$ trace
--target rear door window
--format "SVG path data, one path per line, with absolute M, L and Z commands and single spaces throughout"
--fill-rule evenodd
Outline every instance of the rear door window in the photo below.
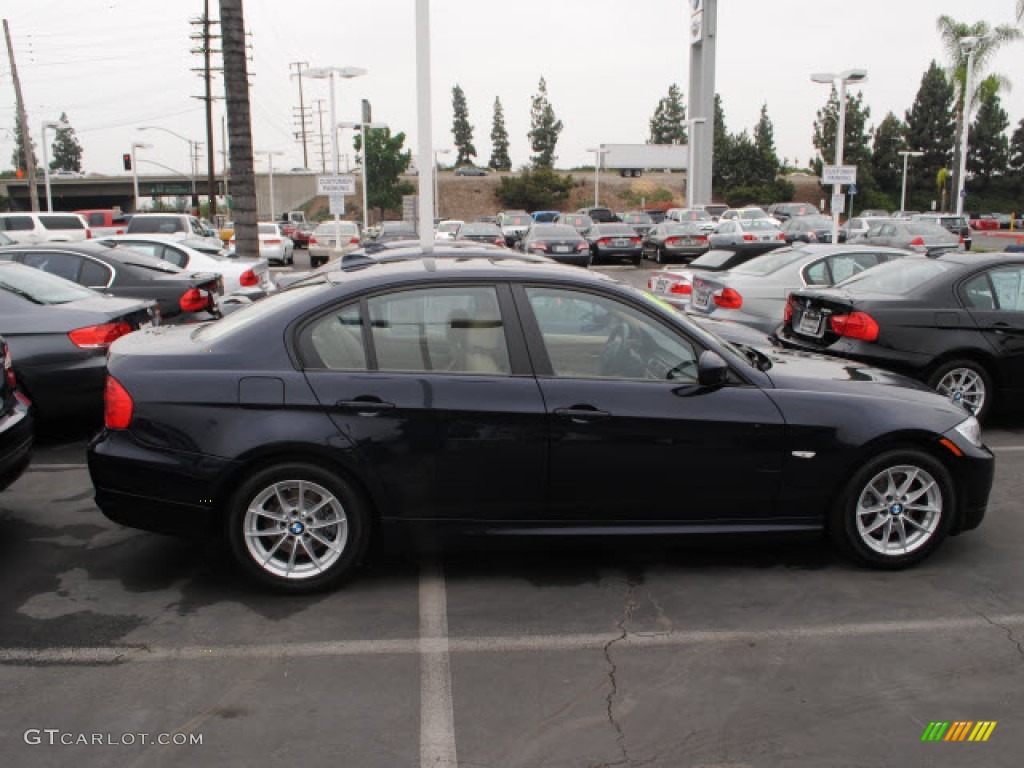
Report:
M 79 282 L 79 276 L 83 260 L 80 256 L 71 253 L 61 252 L 34 251 L 26 254 L 23 262 L 27 265 L 75 282 Z
M 79 282 L 89 288 L 106 288 L 108 285 L 112 276 L 112 270 L 106 265 L 91 259 L 84 259 L 82 265 Z
M 44 228 L 51 230 L 84 230 L 85 226 L 80 218 L 76 215 L 56 215 L 40 214 L 39 219 Z
M 1012 311 L 1017 312 L 1024 311 L 1024 268 L 1005 268 L 990 270 L 989 275 L 994 290 L 998 309 L 1002 311 Z

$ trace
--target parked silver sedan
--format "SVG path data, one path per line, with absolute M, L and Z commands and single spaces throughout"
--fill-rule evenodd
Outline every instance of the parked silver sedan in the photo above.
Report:
M 896 220 L 882 221 L 869 229 L 860 239 L 861 243 L 903 248 L 931 256 L 935 256 L 952 251 L 963 250 L 963 246 L 959 237 L 951 233 L 943 227 L 929 222 Z
M 730 220 L 718 222 L 718 231 L 709 236 L 709 243 L 712 249 L 759 251 L 765 251 L 785 246 L 786 240 L 778 222 L 769 218 L 744 219 L 736 217 Z
M 726 272 L 693 274 L 692 299 L 686 310 L 690 314 L 733 320 L 771 334 L 783 321 L 785 304 L 790 292 L 809 286 L 829 286 L 885 261 L 912 255 L 905 250 L 861 245 L 801 244 L 764 254 Z
M 308 247 L 311 266 L 315 268 L 326 263 L 332 258 L 342 256 L 359 248 L 361 243 L 359 228 L 357 223 L 349 221 L 340 221 L 336 222 L 332 220 L 320 223 L 311 235 Z

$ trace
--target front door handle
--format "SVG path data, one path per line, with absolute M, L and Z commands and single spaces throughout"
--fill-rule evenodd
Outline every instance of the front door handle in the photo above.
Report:
M 374 415 L 378 413 L 394 409 L 396 404 L 385 402 L 375 397 L 358 397 L 351 400 L 340 400 L 335 403 L 336 407 L 343 410 L 350 410 L 362 415 Z
M 612 415 L 608 412 L 599 410 L 590 406 L 575 406 L 568 408 L 559 408 L 552 411 L 556 416 L 568 419 L 576 423 L 586 423 L 600 421 L 608 418 Z

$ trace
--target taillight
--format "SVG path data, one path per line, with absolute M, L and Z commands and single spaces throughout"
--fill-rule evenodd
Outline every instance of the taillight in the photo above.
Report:
M 191 288 L 182 295 L 179 301 L 180 308 L 185 312 L 198 312 L 203 311 L 209 308 L 211 304 L 212 298 L 209 294 L 197 288 Z
M 814 232 L 808 232 L 807 234 L 809 242 L 816 242 L 818 238 L 816 233 Z
M 318 242 L 316 238 L 312 236 L 311 236 L 309 240 L 309 244 L 318 244 Z
M 267 245 L 281 245 L 283 241 L 280 239 L 268 239 L 263 242 Z
M 965 240 L 964 241 L 964 236 L 961 234 L 959 237 L 959 244 L 962 245 L 964 244 Z
M 634 238 L 630 238 L 631 243 L 635 244 L 633 245 L 638 245 L 642 243 L 642 239 L 639 237 L 632 237 Z
M 505 246 L 506 244 L 504 239 L 503 237 L 501 238 L 497 238 L 493 241 L 495 245 L 501 246 Z
M 106 428 L 115 429 L 126 429 L 130 424 L 133 414 L 133 400 L 125 388 L 113 376 L 107 375 L 104 393 L 104 420 Z
M 715 305 L 722 308 L 731 309 L 739 309 L 742 305 L 742 297 L 738 292 L 731 288 L 725 288 L 717 292 L 713 296 Z
M 125 231 L 122 229 L 117 229 L 115 233 L 117 235 L 121 235 L 125 234 Z
M 527 247 L 531 250 L 541 250 L 545 251 L 548 250 L 548 245 L 543 242 L 534 242 Z
M 696 239 L 700 242 L 704 242 L 704 243 L 708 242 L 708 237 L 705 235 L 698 235 Z
M 3 371 L 7 386 L 12 390 L 16 389 L 17 383 L 12 361 L 9 352 L 7 345 L 3 343 Z
M 81 348 L 91 349 L 106 348 L 120 337 L 132 332 L 132 328 L 130 324 L 124 321 L 118 321 L 94 326 L 88 326 L 70 331 L 68 335 L 73 344 Z
M 756 240 L 756 236 L 755 236 L 751 234 L 744 234 L 743 236 L 743 240 L 748 242 Z
M 671 237 L 666 239 L 664 243 L 667 247 L 678 243 L 680 239 L 679 237 Z
M 350 245 L 359 245 L 360 241 L 358 237 L 352 237 L 350 240 Z
M 794 310 L 792 299 L 788 299 L 786 303 L 784 309 L 784 324 L 789 324 L 792 318 Z
M 86 239 L 92 239 L 93 235 L 93 234 L 90 229 L 86 229 Z
M 914 246 L 924 246 L 925 244 L 922 237 L 919 236 L 910 241 L 909 245 Z
M 611 238 L 610 238 L 604 237 L 606 238 L 601 238 L 597 240 L 597 244 L 600 245 L 606 246 L 607 245 L 611 242 Z
M 777 240 L 783 241 L 787 240 L 786 239 L 785 233 L 779 232 L 776 237 Z
M 577 245 L 576 250 L 579 252 L 585 251 L 589 249 L 589 245 L 585 242 L 581 242 Z
M 240 285 L 248 287 L 258 285 L 259 281 L 258 277 L 251 268 L 240 275 L 239 280 Z
M 835 315 L 831 317 L 830 324 L 833 331 L 840 336 L 868 341 L 875 341 L 879 334 L 879 327 L 876 321 L 869 315 L 863 312 L 857 311 L 847 315 Z
M 692 284 L 685 282 L 678 282 L 671 285 L 669 292 L 673 294 L 682 295 L 692 295 Z

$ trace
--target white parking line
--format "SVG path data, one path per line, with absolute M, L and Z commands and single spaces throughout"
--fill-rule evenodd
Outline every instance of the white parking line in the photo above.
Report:
M 85 463 L 55 463 L 51 464 L 39 463 L 32 463 L 25 471 L 43 471 L 59 469 L 87 469 L 88 465 Z
M 457 768 L 450 663 L 445 580 L 441 566 L 427 561 L 421 568 L 419 588 L 421 717 L 420 734 L 420 768 Z
M 1019 452 L 1024 451 L 1024 445 L 1008 445 L 1006 446 L 994 445 L 987 446 L 995 453 L 1008 452 Z
M 550 635 L 490 636 L 467 638 L 447 638 L 447 619 L 440 611 L 445 607 L 443 576 L 424 573 L 420 587 L 422 638 L 284 643 L 175 648 L 170 646 L 14 648 L 0 648 L 0 664 L 20 663 L 81 664 L 210 660 L 306 658 L 419 654 L 437 664 L 420 698 L 425 710 L 441 716 L 431 730 L 447 732 L 454 758 L 454 733 L 451 701 L 450 654 L 601 650 L 611 640 L 622 637 L 619 632 Z M 810 625 L 748 630 L 700 630 L 630 633 L 615 646 L 639 649 L 729 643 L 811 641 L 839 638 L 988 630 L 999 628 L 1024 627 L 1024 613 L 951 618 Z M 440 630 L 437 637 L 427 636 L 433 626 Z M 424 669 L 421 664 L 421 679 L 426 682 Z

